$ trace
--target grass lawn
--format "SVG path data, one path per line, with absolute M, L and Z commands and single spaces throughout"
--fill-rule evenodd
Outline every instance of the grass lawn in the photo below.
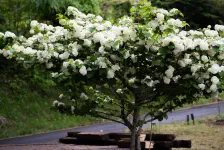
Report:
M 224 150 L 224 115 L 220 115 L 220 116 L 213 117 L 209 117 L 202 119 L 196 120 L 195 125 L 187 125 L 186 122 L 168 124 L 164 125 L 158 125 L 153 126 L 153 132 L 156 133 L 160 133 L 175 134 L 178 140 L 192 140 L 192 148 L 188 150 Z M 172 149 L 175 150 L 187 150 L 189 149 L 184 149 L 178 148 L 180 149 Z

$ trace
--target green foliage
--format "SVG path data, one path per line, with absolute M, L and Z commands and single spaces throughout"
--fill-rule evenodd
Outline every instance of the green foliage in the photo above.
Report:
M 30 5 L 30 2 L 26 0 L 3 0 L 1 1 L 0 10 L 0 31 L 8 31 L 6 30 L 12 31 L 17 34 L 24 34 L 29 26 L 29 22 L 32 18 L 30 14 L 32 11 L 32 5 Z
M 125 15 L 130 15 L 130 9 L 132 6 L 132 4 L 128 1 L 121 3 L 112 3 L 107 1 L 101 4 L 102 13 L 100 14 L 105 18 L 113 20 L 115 20 Z
M 99 2 L 98 0 L 48 0 L 3 0 L 1 1 L 0 10 L 0 31 L 3 32 L 7 31 L 11 31 L 17 34 L 18 35 L 27 35 L 29 32 L 30 21 L 34 19 L 39 20 L 46 23 L 53 23 L 57 24 L 59 22 L 54 18 L 56 18 L 56 14 L 60 13 L 64 13 L 68 6 L 72 6 L 76 7 L 86 13 L 91 13 L 98 14 L 100 13 L 100 9 Z

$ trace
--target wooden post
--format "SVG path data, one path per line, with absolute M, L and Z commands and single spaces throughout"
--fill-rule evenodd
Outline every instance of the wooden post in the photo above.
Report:
M 187 123 L 189 126 L 189 115 L 187 115 Z
M 194 116 L 194 114 L 191 114 L 191 118 L 193 122 L 193 125 L 195 125 Z

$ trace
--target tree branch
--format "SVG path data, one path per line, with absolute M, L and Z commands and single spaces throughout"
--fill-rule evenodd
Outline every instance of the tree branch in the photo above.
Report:
M 99 117 L 105 119 L 115 122 L 125 125 L 124 123 L 115 119 L 110 118 L 99 114 L 95 114 L 92 116 L 97 117 Z

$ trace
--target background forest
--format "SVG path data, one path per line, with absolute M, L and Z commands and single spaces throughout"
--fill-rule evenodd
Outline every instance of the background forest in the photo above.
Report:
M 7 60 L 3 57 L 0 56 L 0 117 L 6 118 L 8 124 L 2 125 L 0 123 L 0 129 L 1 131 L 0 138 L 33 133 L 37 132 L 63 128 L 86 124 L 93 122 L 100 121 L 88 116 L 84 118 L 78 117 L 64 116 L 50 109 L 51 104 L 57 97 L 59 95 L 66 92 L 61 85 L 57 85 L 51 78 L 48 73 L 45 73 L 41 68 L 37 68 L 34 70 L 29 70 L 20 65 L 13 62 L 13 60 Z M 132 5 L 138 2 L 138 0 L 62 0 L 0 0 L 0 32 L 10 31 L 15 33 L 18 35 L 29 35 L 29 25 L 32 20 L 37 20 L 44 23 L 58 25 L 57 14 L 61 13 L 63 14 L 68 6 L 74 6 L 85 13 L 91 13 L 98 14 L 112 21 L 124 15 L 128 15 Z M 222 0 L 151 0 L 152 4 L 155 6 L 167 9 L 174 8 L 180 9 L 184 15 L 185 13 L 185 20 L 189 23 L 190 27 L 195 29 L 200 28 L 207 27 L 207 25 L 224 24 L 224 14 L 223 10 L 224 6 L 224 1 Z

